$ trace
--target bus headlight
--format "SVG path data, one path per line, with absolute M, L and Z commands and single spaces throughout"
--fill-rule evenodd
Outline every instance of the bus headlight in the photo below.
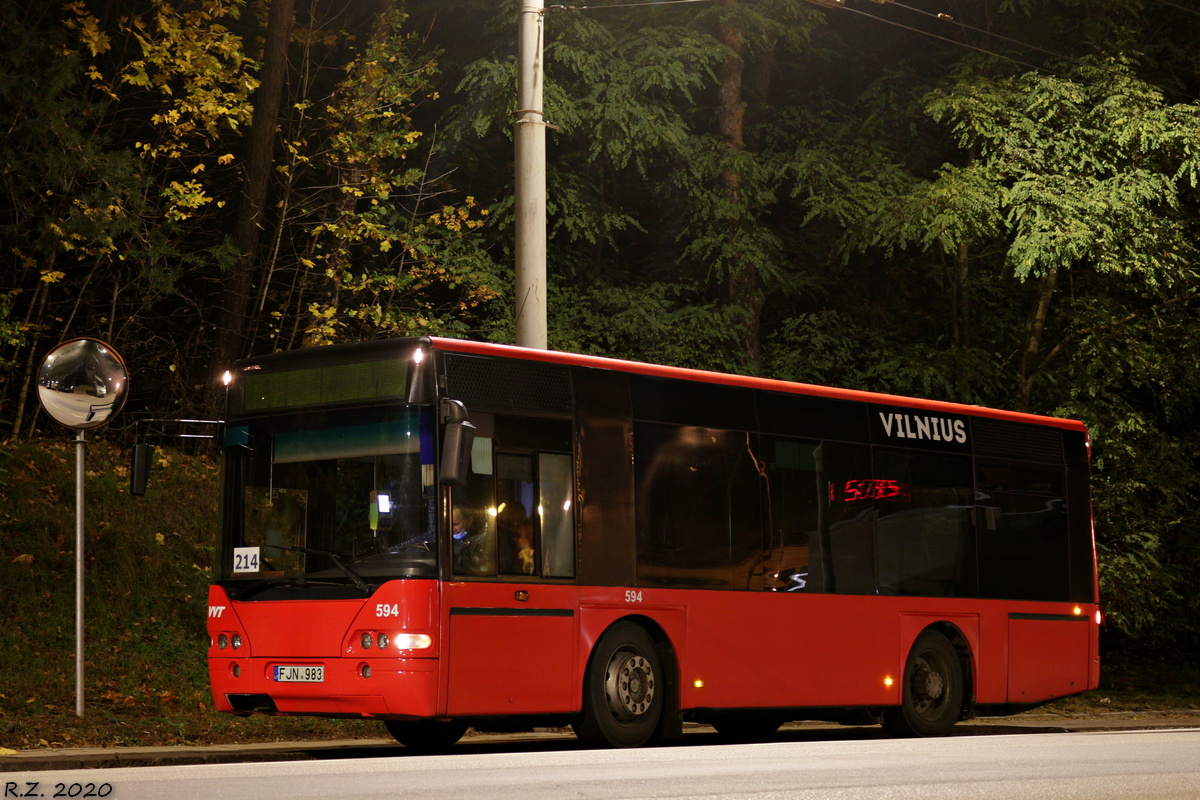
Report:
M 399 633 L 394 636 L 393 642 L 396 648 L 402 650 L 418 650 L 427 649 L 432 646 L 432 637 L 426 634 Z

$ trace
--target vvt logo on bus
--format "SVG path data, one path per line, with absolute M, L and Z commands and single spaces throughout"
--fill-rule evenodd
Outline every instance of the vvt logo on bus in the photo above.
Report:
M 912 414 L 878 412 L 886 436 L 899 438 L 964 443 L 968 440 L 964 420 L 932 416 L 920 416 Z

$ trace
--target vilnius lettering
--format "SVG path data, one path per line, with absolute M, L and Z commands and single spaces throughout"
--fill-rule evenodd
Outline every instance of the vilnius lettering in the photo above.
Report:
M 964 420 L 938 417 L 878 412 L 886 436 L 897 438 L 964 443 L 968 440 Z

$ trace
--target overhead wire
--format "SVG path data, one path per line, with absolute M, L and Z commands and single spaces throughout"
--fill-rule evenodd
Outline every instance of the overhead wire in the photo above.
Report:
M 1058 76 L 1057 72 L 1044 66 L 1039 66 L 1017 58 L 918 28 L 910 26 L 873 14 L 849 7 L 843 0 L 833 0 L 829 3 L 822 0 L 809 0 L 821 5 L 846 11 L 963 48 L 976 51 L 1032 69 L 1038 73 Z M 883 0 L 886 4 L 929 17 L 943 23 L 955 25 L 960 28 L 1005 41 L 1023 48 L 1044 53 L 1056 58 L 1079 65 L 1084 63 L 1081 59 L 1062 54 L 1027 42 L 998 34 L 957 21 L 949 15 L 929 12 L 891 0 Z M 1200 99 L 1194 95 L 1177 89 L 1169 89 L 1139 78 L 1141 82 L 1160 91 L 1195 101 Z M 1157 0 L 1168 5 L 1179 7 L 1167 0 Z M 872 0 L 878 4 L 881 0 Z
M 963 29 L 982 34 L 986 36 L 1017 45 L 1023 48 L 1032 50 L 1065 60 L 1070 60 L 1070 57 L 1045 48 L 999 34 L 961 22 L 948 14 L 931 12 L 897 2 L 889 3 L 902 9 L 947 23 Z
M 851 8 L 839 1 L 825 2 L 821 0 L 809 0 L 819 5 L 837 8 L 874 19 L 909 31 L 928 36 L 952 44 L 1007 60 L 1032 69 L 1039 70 L 1037 66 L 999 53 L 898 23 L 881 17 Z M 635 2 L 627 2 L 598 5 L 555 5 L 546 7 L 545 11 L 590 11 L 613 8 L 627 8 L 713 2 L 718 0 L 639 0 Z M 940 19 L 954 21 L 946 15 L 937 15 L 897 3 L 891 3 L 900 7 Z M 1034 49 L 1041 49 L 1023 43 L 997 36 L 999 38 Z M 956 23 L 963 27 L 971 27 Z M 1054 55 L 1049 51 L 1042 51 Z
M 979 52 L 1021 65 L 1040 72 L 1045 71 L 1043 68 L 1025 61 L 990 50 L 914 27 L 910 26 L 853 8 L 846 5 L 838 4 L 836 8 L 906 30 L 954 45 Z
M 1185 6 L 1168 0 L 1158 0 L 1158 2 L 1176 9 L 1180 10 L 1198 17 L 1200 17 L 1200 11 Z
M 808 0 L 816 5 L 838 9 L 871 19 L 894 27 L 1007 61 L 1043 74 L 1058 75 L 1054 70 L 1002 53 L 895 21 L 851 7 L 843 0 Z M 976 33 L 1065 61 L 1081 64 L 1079 59 L 1024 41 L 990 31 L 958 21 L 948 14 L 931 12 L 891 0 L 873 0 L 877 3 L 889 5 Z M 718 2 L 720 0 L 638 0 L 631 2 L 581 6 L 561 5 L 546 6 L 546 11 L 591 11 L 613 8 L 629 8 Z M 1160 3 L 1200 17 L 1200 12 L 1168 0 L 1156 0 Z M 1200 99 L 1183 91 L 1156 87 L 1163 91 L 1193 100 Z
M 718 0 L 641 0 L 637 2 L 628 2 L 590 6 L 586 5 L 577 6 L 567 5 L 554 5 L 546 7 L 545 11 L 582 11 L 587 10 L 592 11 L 613 8 L 626 8 L 683 4 L 716 2 Z

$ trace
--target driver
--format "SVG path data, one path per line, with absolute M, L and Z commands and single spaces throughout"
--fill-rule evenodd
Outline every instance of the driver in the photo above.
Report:
M 476 520 L 469 515 L 463 513 L 462 509 L 455 507 L 451 517 L 452 544 L 454 555 L 455 571 L 472 574 L 491 574 L 494 570 L 488 544 L 490 539 L 485 525 L 480 528 L 475 527 Z

